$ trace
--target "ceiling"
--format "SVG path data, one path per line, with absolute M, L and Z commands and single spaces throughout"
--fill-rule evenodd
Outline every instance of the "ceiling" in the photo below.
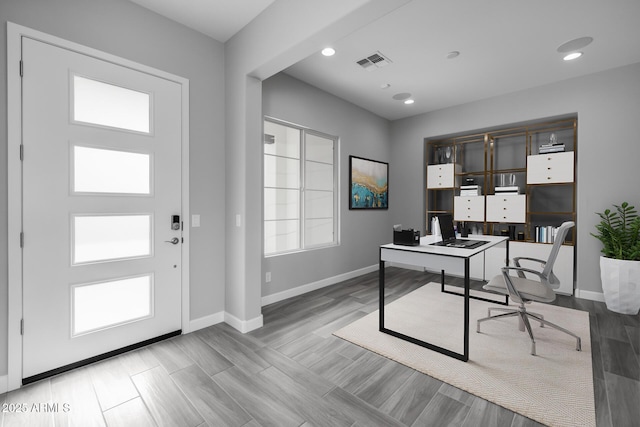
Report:
M 333 57 L 324 57 L 319 52 L 284 70 L 287 74 L 362 107 L 382 117 L 393 120 L 568 79 L 630 64 L 640 62 L 640 0 L 539 0 L 535 2 L 520 0 L 414 0 L 331 45 L 337 52 Z M 271 4 L 274 0 L 180 0 L 130 0 L 224 42 Z M 573 61 L 564 61 L 556 49 L 565 42 L 584 36 L 593 37 L 593 42 L 582 49 L 585 55 Z M 356 62 L 377 52 L 381 53 L 391 61 L 387 66 L 364 69 Z M 415 103 L 408 106 L 392 97 L 401 93 L 410 93 Z M 461 52 L 457 58 L 447 60 L 447 55 L 453 51 Z
M 200 32 L 223 43 L 244 27 L 265 9 L 276 0 L 129 0 L 168 18 Z

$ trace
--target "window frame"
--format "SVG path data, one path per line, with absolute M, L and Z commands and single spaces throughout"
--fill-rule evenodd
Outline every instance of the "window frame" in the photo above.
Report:
M 262 241 L 262 251 L 265 258 L 326 248 L 340 246 L 340 218 L 339 214 L 340 210 L 340 138 L 320 131 L 269 116 L 264 116 L 263 122 L 262 185 L 262 220 L 263 224 Z M 283 250 L 266 253 L 265 223 L 278 220 L 265 220 L 265 190 L 279 187 L 265 187 L 265 173 L 264 168 L 266 156 L 271 154 L 267 154 L 264 148 L 265 126 L 266 122 L 295 129 L 300 132 L 299 151 L 298 186 L 297 190 L 298 200 L 298 244 L 295 249 Z M 306 192 L 306 180 L 305 174 L 306 170 L 307 134 L 333 141 L 333 187 L 332 191 L 333 201 L 333 238 L 331 242 L 307 245 L 305 242 L 306 206 L 305 196 Z M 272 155 L 276 157 L 288 158 L 285 156 Z

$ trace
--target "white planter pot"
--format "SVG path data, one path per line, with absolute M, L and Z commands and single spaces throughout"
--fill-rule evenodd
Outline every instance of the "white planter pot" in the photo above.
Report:
M 601 256 L 600 261 L 601 279 L 605 302 L 608 309 L 619 313 L 636 315 L 640 310 L 640 261 L 620 260 Z

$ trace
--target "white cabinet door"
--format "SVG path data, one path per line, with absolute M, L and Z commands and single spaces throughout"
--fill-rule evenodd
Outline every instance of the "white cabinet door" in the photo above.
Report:
M 454 220 L 459 221 L 483 222 L 485 217 L 484 211 L 485 211 L 485 196 L 456 196 L 454 199 Z
M 554 153 L 538 155 L 532 155 L 527 157 L 527 184 L 540 184 L 563 183 L 573 182 L 574 178 L 574 152 L 561 152 L 559 153 Z
M 486 201 L 487 205 L 486 214 L 487 221 L 491 222 L 514 223 L 524 223 L 526 220 L 526 195 L 508 195 L 504 196 L 498 195 L 488 195 Z
M 453 163 L 449 164 L 427 165 L 427 188 L 431 189 L 446 188 L 452 188 L 456 186 L 456 180 L 455 173 L 460 170 L 460 166 Z

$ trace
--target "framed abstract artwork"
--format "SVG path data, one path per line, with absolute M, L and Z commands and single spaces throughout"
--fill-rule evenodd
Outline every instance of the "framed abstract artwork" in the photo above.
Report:
M 388 209 L 388 163 L 371 160 L 354 156 L 349 156 L 349 192 L 350 196 L 349 205 L 349 209 Z

